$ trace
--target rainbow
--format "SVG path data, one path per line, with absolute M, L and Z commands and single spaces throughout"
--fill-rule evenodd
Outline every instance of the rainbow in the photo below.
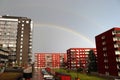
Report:
M 74 34 L 74 35 L 79 37 L 91 44 L 94 48 L 95 45 L 94 42 L 93 42 L 88 38 L 85 36 L 84 36 L 80 33 L 69 28 L 63 27 L 64 26 L 59 26 L 51 24 L 46 24 L 34 23 L 34 26 L 37 27 L 45 27 L 54 28 L 65 31 L 66 32 L 68 32 Z

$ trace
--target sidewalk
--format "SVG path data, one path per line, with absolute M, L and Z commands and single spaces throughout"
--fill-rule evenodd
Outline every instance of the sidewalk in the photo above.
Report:
M 5 73 L 0 73 L 0 80 L 16 80 L 21 78 L 22 74 L 23 73 L 13 72 L 3 72 Z

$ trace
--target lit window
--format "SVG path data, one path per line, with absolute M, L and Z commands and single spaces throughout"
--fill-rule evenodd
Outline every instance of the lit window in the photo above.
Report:
M 118 50 L 116 51 L 115 52 L 116 55 L 120 54 L 120 51 Z
M 114 48 L 118 48 L 119 47 L 118 44 L 114 44 Z
M 20 57 L 20 60 L 22 60 L 22 57 Z
M 24 30 L 24 27 L 20 28 L 23 30 Z
M 18 21 L 18 23 L 21 23 L 21 21 Z
M 24 21 L 25 20 L 21 21 L 24 22 Z
M 23 44 L 23 42 L 20 43 Z
M 32 48 L 32 46 L 29 46 L 29 48 Z
M 29 23 L 29 21 L 26 21 L 26 23 Z
M 21 34 L 21 37 L 23 37 L 23 34 Z
M 22 44 L 20 47 L 21 48 L 23 48 Z
M 116 62 L 120 62 L 120 58 L 116 58 Z
M 113 41 L 117 41 L 117 38 L 115 37 L 113 37 Z
M 24 26 L 24 24 L 21 25 Z
M 112 31 L 112 34 L 115 35 L 116 33 L 116 31 Z
M 20 53 L 20 56 L 22 56 L 22 53 Z
M 21 38 L 21 41 L 23 41 L 23 38 Z

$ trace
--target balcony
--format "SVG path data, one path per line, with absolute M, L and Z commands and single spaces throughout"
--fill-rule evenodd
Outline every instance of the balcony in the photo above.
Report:
M 120 34 L 117 34 L 114 36 L 119 37 L 120 37 Z

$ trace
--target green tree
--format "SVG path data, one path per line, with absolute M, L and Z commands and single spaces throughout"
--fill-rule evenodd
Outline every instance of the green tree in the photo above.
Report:
M 88 56 L 88 72 L 96 72 L 97 70 L 97 62 L 95 54 L 93 50 L 90 50 Z

